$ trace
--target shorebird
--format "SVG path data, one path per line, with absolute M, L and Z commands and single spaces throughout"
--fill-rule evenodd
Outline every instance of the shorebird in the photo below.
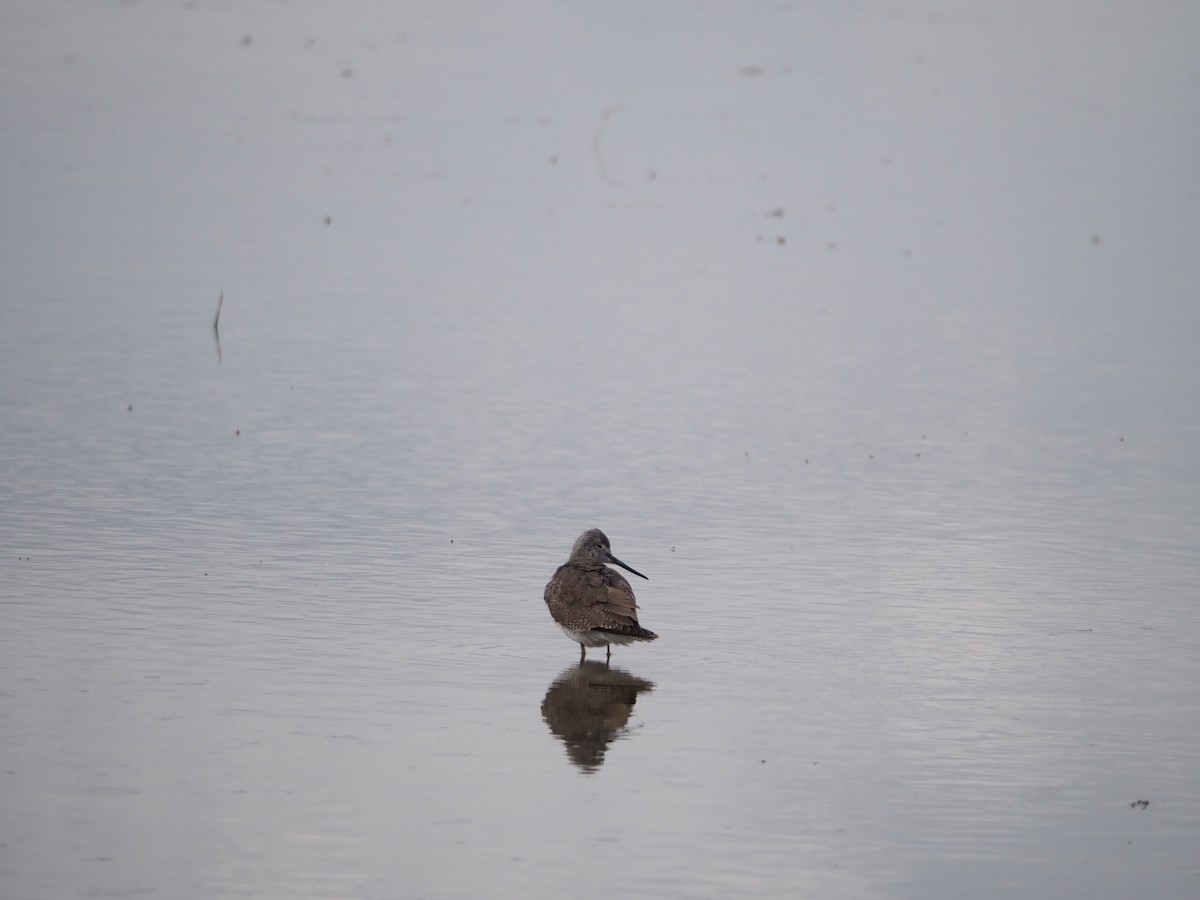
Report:
M 611 645 L 654 640 L 658 635 L 639 626 L 635 596 L 627 580 L 619 573 L 604 564 L 611 563 L 647 580 L 646 576 L 630 567 L 612 555 L 609 539 L 599 529 L 589 529 L 574 542 L 568 561 L 557 569 L 545 589 L 544 598 L 554 620 L 568 637 L 580 644 L 582 662 L 588 647 L 606 646 L 606 659 L 611 657 Z

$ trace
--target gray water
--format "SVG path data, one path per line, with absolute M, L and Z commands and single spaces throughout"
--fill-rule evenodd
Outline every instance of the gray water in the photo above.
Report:
M 0 8 L 0 897 L 56 897 L 1194 897 L 1200 890 L 1200 477 L 1200 319 L 1198 11 L 1188 4 L 515 4 L 279 3 L 26 3 Z M 580 531 L 596 525 L 649 581 L 634 585 L 653 644 L 592 653 L 586 666 L 546 614 L 541 589 Z

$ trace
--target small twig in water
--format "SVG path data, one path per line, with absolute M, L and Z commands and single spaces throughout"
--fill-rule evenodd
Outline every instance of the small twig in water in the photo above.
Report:
M 217 311 L 214 319 L 213 326 L 214 335 L 218 357 L 218 364 L 220 365 L 222 361 L 222 353 L 219 332 L 219 320 L 223 303 L 223 289 L 219 295 Z

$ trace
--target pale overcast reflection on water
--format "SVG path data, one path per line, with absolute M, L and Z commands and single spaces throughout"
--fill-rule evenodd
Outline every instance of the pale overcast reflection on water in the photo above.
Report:
M 524 3 L 500 13 L 494 4 L 71 3 L 9 2 L 0 20 L 0 708 L 0 897 L 335 897 L 1194 897 L 1200 889 L 1200 478 L 1200 266 L 1197 262 L 1200 12 L 1185 4 L 728 5 Z M 580 532 L 595 525 L 647 580 L 634 586 L 654 644 L 592 652 L 585 666 L 545 611 L 541 590 Z

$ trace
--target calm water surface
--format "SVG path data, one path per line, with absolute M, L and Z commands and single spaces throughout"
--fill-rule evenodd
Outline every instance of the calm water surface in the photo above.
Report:
M 1195 259 L 1199 90 L 1190 9 L 972 4 L 943 15 L 912 7 L 583 7 L 533 3 L 506 21 L 489 5 L 360 4 L 350 16 L 321 4 L 27 4 L 0 15 L 0 468 L 0 896 L 107 897 L 1194 897 L 1200 889 L 1200 477 L 1200 270 Z M 583 664 L 547 615 L 540 592 L 580 531 L 596 525 L 649 581 L 634 586 L 655 642 Z M 211 327 L 221 294 L 220 353 Z

